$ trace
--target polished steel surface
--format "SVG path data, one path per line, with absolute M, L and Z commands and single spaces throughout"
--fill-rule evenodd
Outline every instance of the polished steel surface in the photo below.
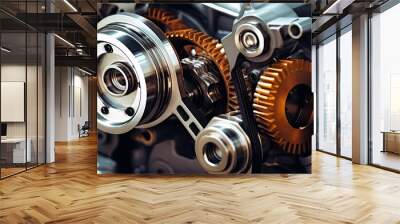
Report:
M 174 50 L 162 31 L 150 21 L 140 16 L 133 14 L 124 13 L 107 17 L 98 23 L 98 74 L 99 78 L 98 87 L 98 121 L 100 130 L 111 133 L 118 134 L 125 133 L 138 126 L 148 124 L 158 119 L 165 111 L 168 107 L 172 92 L 173 79 L 177 74 L 181 74 L 181 70 L 179 62 Z
M 223 109 L 216 111 L 210 111 L 210 113 L 216 115 L 218 112 L 223 111 L 226 106 L 227 100 L 224 86 L 224 82 L 216 67 L 211 60 L 201 56 L 196 57 L 184 58 L 181 61 L 183 69 L 185 73 L 186 83 L 190 83 L 187 88 L 187 93 L 191 95 L 191 98 L 195 105 L 204 111 L 207 111 L 207 109 L 211 109 L 215 110 L 217 107 Z
M 284 34 L 288 32 L 280 29 L 289 25 L 287 18 L 299 18 L 292 8 L 285 4 L 266 4 L 262 5 L 256 4 L 250 4 L 242 10 L 241 15 L 237 19 L 233 25 L 232 32 L 225 37 L 224 37 L 222 41 L 231 66 L 234 64 L 239 54 L 243 54 L 247 59 L 253 62 L 264 62 L 270 59 L 273 55 L 276 49 L 282 48 L 285 44 L 285 39 Z M 249 46 L 249 40 L 252 40 L 253 46 Z M 283 20 L 287 21 L 287 24 L 282 24 Z M 249 39 L 251 36 L 256 38 Z
M 257 24 L 247 23 L 246 23 L 239 25 L 235 33 L 235 44 L 239 51 L 245 56 L 249 58 L 254 58 L 261 55 L 266 47 L 265 43 L 267 40 L 262 31 L 260 26 Z
M 120 153 L 126 153 L 130 150 L 136 155 L 133 159 L 125 159 L 136 166 L 125 168 L 137 173 L 181 173 L 196 171 L 196 173 L 231 174 L 286 171 L 309 172 L 307 158 L 309 125 L 308 114 L 313 112 L 307 107 L 302 107 L 303 102 L 301 98 L 307 98 L 308 86 L 298 85 L 288 81 L 284 69 L 288 58 L 307 58 L 307 45 L 301 45 L 310 32 L 311 21 L 304 12 L 301 16 L 288 4 L 238 4 L 237 18 L 224 17 L 227 27 L 202 27 L 198 32 L 197 20 L 187 12 L 191 11 L 166 5 L 139 9 L 134 14 L 122 13 L 105 17 L 98 24 L 98 117 L 100 130 L 111 135 L 119 134 L 123 145 L 116 150 Z M 194 5 L 191 10 L 197 11 L 208 20 L 209 15 L 227 14 L 225 10 L 210 12 L 217 9 L 208 6 Z M 278 88 L 287 86 L 292 87 L 282 92 L 277 88 L 279 101 L 266 108 L 265 99 L 269 96 L 271 86 Z M 240 100 L 245 100 L 242 91 L 247 91 L 251 103 L 242 112 L 238 111 Z M 244 131 L 249 125 L 248 119 L 253 112 L 257 114 L 256 121 L 250 124 L 255 129 L 248 134 Z M 232 80 L 243 75 L 245 88 L 236 88 Z M 296 64 L 289 67 L 288 72 L 295 73 L 298 66 L 301 70 L 304 65 Z M 268 69 L 275 69 L 271 77 L 262 72 Z M 300 74 L 298 79 L 304 79 L 306 71 Z M 264 84 L 276 77 L 277 82 Z M 276 61 L 280 61 L 279 67 L 272 67 Z M 304 141 L 298 140 L 303 136 L 308 138 Z M 274 132 L 274 127 L 279 128 L 279 133 Z M 251 107 L 254 97 L 256 105 Z M 243 63 L 237 64 L 238 57 Z M 126 142 L 131 143 L 126 149 Z M 108 156 L 116 160 L 122 159 Z M 273 115 L 274 120 L 269 119 Z
M 201 166 L 206 172 L 214 174 L 241 173 L 247 172 L 251 163 L 251 147 L 249 138 L 241 126 L 241 119 L 228 113 L 227 115 L 222 115 L 213 118 L 207 126 L 197 137 L 195 145 L 196 157 Z

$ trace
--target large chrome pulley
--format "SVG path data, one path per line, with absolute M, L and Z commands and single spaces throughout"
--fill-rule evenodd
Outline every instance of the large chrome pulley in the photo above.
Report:
M 170 102 L 177 84 L 177 76 L 181 76 L 181 67 L 173 47 L 160 29 L 150 21 L 140 16 L 133 14 L 119 14 L 107 17 L 98 23 L 97 47 L 98 69 L 98 83 L 97 110 L 99 129 L 109 133 L 118 134 L 127 132 L 140 125 L 146 126 L 152 126 L 164 120 L 170 114 L 164 112 L 170 109 Z
M 98 91 L 97 110 L 99 129 L 108 133 L 117 134 L 125 133 L 136 127 L 141 128 L 149 128 L 159 124 L 164 121 L 172 115 L 176 115 L 193 138 L 202 130 L 203 126 L 192 113 L 183 101 L 183 78 L 181 64 L 174 48 L 162 31 L 153 22 L 139 15 L 123 13 L 107 17 L 98 23 L 97 47 L 98 69 Z

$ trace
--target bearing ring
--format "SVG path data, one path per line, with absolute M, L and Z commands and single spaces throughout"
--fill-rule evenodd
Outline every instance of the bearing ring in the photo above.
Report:
M 195 144 L 196 157 L 202 168 L 209 173 L 216 174 L 239 173 L 245 173 L 250 169 L 251 163 L 251 146 L 250 141 L 247 135 L 241 127 L 241 119 L 235 116 L 227 115 L 223 115 L 213 118 L 208 125 L 197 137 Z

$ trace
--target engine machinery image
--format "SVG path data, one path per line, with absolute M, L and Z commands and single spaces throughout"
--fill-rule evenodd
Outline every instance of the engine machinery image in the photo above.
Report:
M 97 80 L 98 84 L 97 103 L 98 141 L 98 173 L 215 174 L 284 173 L 311 173 L 311 139 L 313 131 L 313 95 L 311 87 L 311 10 L 309 5 L 294 3 L 221 3 L 159 4 L 98 4 L 99 21 L 97 27 Z

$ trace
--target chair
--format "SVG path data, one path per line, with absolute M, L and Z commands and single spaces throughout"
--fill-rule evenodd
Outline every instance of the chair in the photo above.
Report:
M 89 135 L 90 126 L 89 121 L 85 121 L 85 122 L 81 127 L 78 123 L 78 128 L 79 138 L 84 137 L 90 136 Z

